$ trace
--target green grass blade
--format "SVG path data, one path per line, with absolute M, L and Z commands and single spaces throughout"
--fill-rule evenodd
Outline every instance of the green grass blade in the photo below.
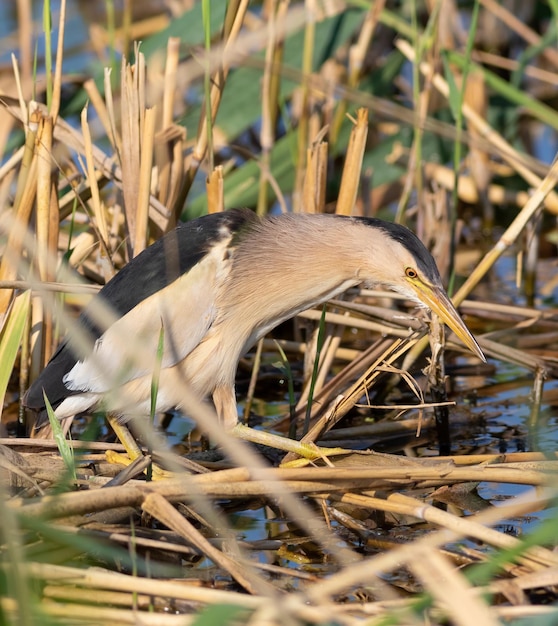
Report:
M 554 129 L 558 129 L 558 113 L 552 108 L 529 95 L 523 90 L 517 88 L 498 76 L 493 72 L 481 66 L 471 62 L 471 67 L 475 67 L 477 71 L 482 72 L 484 78 L 488 86 L 512 103 L 521 107 L 528 111 L 536 118 L 542 122 L 548 124 Z M 466 66 L 467 60 L 465 56 L 453 51 L 447 51 L 448 60 L 462 69 Z
M 292 371 L 290 364 L 284 351 L 278 342 L 274 341 L 281 357 L 281 362 L 274 364 L 286 377 L 288 386 L 289 404 L 289 412 L 290 416 L 289 425 L 289 437 L 294 439 L 296 435 L 295 408 L 296 403 L 295 401 L 294 384 Z
M 73 450 L 65 436 L 60 422 L 56 416 L 48 399 L 45 392 L 43 390 L 43 395 L 48 417 L 59 452 L 70 477 L 75 481 L 77 480 L 75 465 L 75 460 Z
M 202 16 L 204 32 L 204 39 L 206 55 L 206 63 L 204 79 L 204 88 L 205 110 L 206 121 L 207 143 L 207 154 L 209 162 L 208 172 L 212 172 L 214 168 L 213 157 L 213 144 L 212 121 L 211 86 L 210 60 L 211 44 L 211 17 L 210 0 L 202 0 Z
M 160 375 L 163 357 L 164 347 L 164 327 L 161 325 L 157 349 L 157 355 L 156 362 L 152 377 L 151 386 L 150 409 L 150 416 L 152 421 L 154 420 L 156 409 L 157 399 L 159 388 Z
M 31 290 L 27 290 L 16 297 L 0 337 L 0 400 L 3 404 L 8 385 L 22 341 L 29 316 L 31 297 Z
M 46 85 L 46 90 L 47 104 L 49 111 L 52 103 L 53 88 L 52 67 L 52 22 L 50 0 L 44 0 L 43 7 L 43 27 L 45 39 L 45 63 Z
M 324 304 L 319 324 L 317 341 L 316 354 L 311 378 L 307 404 L 303 430 L 303 436 L 307 434 L 309 429 L 312 404 L 315 390 L 315 385 L 319 371 L 321 354 L 324 342 L 326 307 Z

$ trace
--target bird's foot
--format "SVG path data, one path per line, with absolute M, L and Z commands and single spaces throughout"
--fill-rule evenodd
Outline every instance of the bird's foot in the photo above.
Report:
M 125 449 L 127 456 L 118 452 L 107 450 L 106 457 L 108 462 L 128 466 L 134 462 L 138 458 L 144 456 L 135 439 L 127 426 L 119 422 L 117 418 L 109 414 L 107 419 L 119 441 L 121 442 Z M 158 480 L 169 477 L 173 474 L 152 463 L 151 468 L 152 480 Z

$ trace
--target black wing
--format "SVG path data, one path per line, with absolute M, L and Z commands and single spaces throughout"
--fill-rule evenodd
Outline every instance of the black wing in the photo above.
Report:
M 123 316 L 144 300 L 170 284 L 194 267 L 207 253 L 212 246 L 242 230 L 256 218 L 253 212 L 247 209 L 233 209 L 225 212 L 208 215 L 179 225 L 132 260 L 104 286 L 94 299 L 101 299 L 113 310 L 117 317 Z M 23 397 L 23 405 L 35 411 L 45 411 L 43 389 L 55 409 L 66 397 L 80 392 L 67 390 L 62 379 L 73 367 L 78 359 L 67 339 L 59 347 L 45 368 Z M 83 329 L 90 334 L 93 342 L 104 332 L 93 320 L 91 313 L 92 304 L 84 309 L 78 320 Z

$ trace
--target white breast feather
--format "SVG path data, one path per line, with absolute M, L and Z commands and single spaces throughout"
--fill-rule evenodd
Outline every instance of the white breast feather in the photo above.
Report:
M 77 363 L 63 379 L 67 389 L 87 392 L 104 393 L 139 377 L 153 372 L 157 365 L 157 351 L 162 329 L 164 336 L 164 346 L 161 367 L 169 367 L 183 360 L 204 338 L 216 316 L 216 310 L 214 304 L 215 292 L 229 271 L 231 260 L 224 260 L 228 240 L 217 245 L 192 269 L 168 286 L 143 301 L 109 327 L 96 343 L 91 356 Z

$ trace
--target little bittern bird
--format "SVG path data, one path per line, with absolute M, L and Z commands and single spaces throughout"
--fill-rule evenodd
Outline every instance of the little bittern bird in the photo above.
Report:
M 133 259 L 100 292 L 80 316 L 80 325 L 90 333 L 95 341 L 91 354 L 77 356 L 70 341 L 64 342 L 24 397 L 24 405 L 36 411 L 45 412 L 43 390 L 60 419 L 101 407 L 124 418 L 134 415 L 150 415 L 153 369 L 160 367 L 156 406 L 158 413 L 173 408 L 171 385 L 176 385 L 177 373 L 199 399 L 212 396 L 219 417 L 228 429 L 236 425 L 238 416 L 234 388 L 238 359 L 261 337 L 282 322 L 357 285 L 385 286 L 434 311 L 478 357 L 484 360 L 483 354 L 446 294 L 434 260 L 419 239 L 405 227 L 376 219 L 315 214 L 287 214 L 258 218 L 251 211 L 236 209 L 209 215 L 181 225 Z M 103 330 L 94 320 L 93 305 L 100 298 L 116 313 L 113 323 Z M 153 356 L 149 362 L 138 364 L 129 359 L 129 333 L 142 343 L 143 352 Z

